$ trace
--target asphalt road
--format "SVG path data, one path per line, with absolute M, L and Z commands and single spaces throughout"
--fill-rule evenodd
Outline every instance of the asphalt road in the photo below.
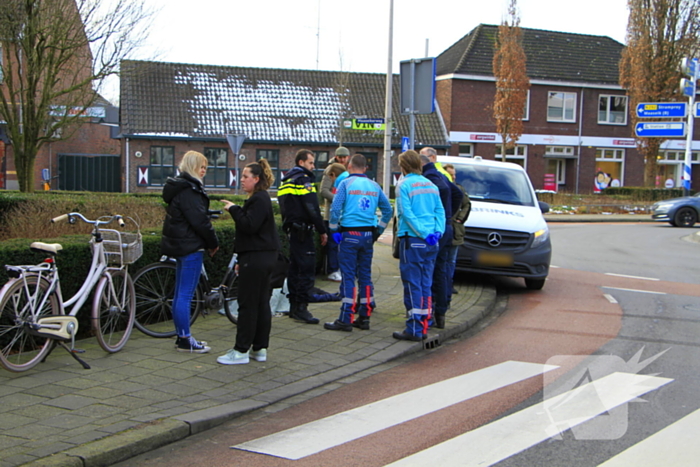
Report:
M 426 465 L 418 456 L 424 454 L 437 465 L 447 465 L 440 456 L 456 460 L 454 465 L 551 466 L 597 466 L 700 408 L 700 367 L 693 362 L 700 362 L 700 292 L 695 263 L 700 245 L 682 239 L 695 231 L 656 224 L 564 224 L 551 226 L 554 245 L 553 269 L 543 291 L 528 291 L 521 280 L 505 278 L 495 279 L 501 293 L 500 314 L 467 339 L 454 340 L 419 357 L 404 358 L 323 389 L 318 397 L 299 403 L 287 400 L 218 428 L 117 465 L 162 466 L 198 465 L 303 466 L 335 465 L 341 466 Z M 346 420 L 339 424 L 359 433 L 342 434 L 349 440 L 296 460 L 230 448 L 285 430 L 405 395 L 435 384 L 434 399 L 448 398 L 451 393 L 441 385 L 455 378 L 479 374 L 513 361 L 557 365 L 555 370 L 505 385 L 367 435 L 361 431 L 371 424 L 370 416 L 357 426 Z M 547 399 L 582 384 L 582 374 L 601 379 L 614 371 L 655 376 L 661 383 L 633 403 L 626 403 L 572 429 L 518 452 L 508 451 L 522 433 L 528 431 L 523 422 L 508 432 L 508 419 L 535 411 Z M 490 426 L 499 430 L 499 448 L 489 452 L 486 445 L 495 438 L 487 432 Z M 298 445 L 322 434 L 310 432 L 307 438 L 301 435 Z M 655 461 L 654 465 L 696 465 Z M 416 396 L 409 405 L 427 403 Z M 478 386 L 488 378 L 480 378 L 471 383 Z M 479 456 L 492 460 L 484 463 Z

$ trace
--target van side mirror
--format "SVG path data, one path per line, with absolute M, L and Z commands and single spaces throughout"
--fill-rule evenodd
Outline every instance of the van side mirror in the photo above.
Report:
M 538 201 L 539 206 L 542 213 L 544 214 L 548 212 L 549 212 L 550 208 L 549 204 L 545 202 L 541 201 Z

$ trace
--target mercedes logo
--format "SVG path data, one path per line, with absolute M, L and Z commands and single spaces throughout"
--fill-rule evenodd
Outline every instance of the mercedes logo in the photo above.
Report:
M 499 233 L 495 232 L 490 232 L 492 233 L 488 234 L 487 239 L 488 244 L 492 247 L 497 247 L 501 244 L 502 240 L 502 236 Z

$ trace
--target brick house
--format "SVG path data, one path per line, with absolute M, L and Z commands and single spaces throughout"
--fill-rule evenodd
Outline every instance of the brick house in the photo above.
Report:
M 643 158 L 636 149 L 634 131 L 629 115 L 629 100 L 618 81 L 618 65 L 624 45 L 607 37 L 575 34 L 523 28 L 523 45 L 527 59 L 527 71 L 531 85 L 524 120 L 524 130 L 516 148 L 506 155 L 507 160 L 525 166 L 536 189 L 543 189 L 545 174 L 553 174 L 559 190 L 570 192 L 595 192 L 594 180 L 601 178 L 604 185 L 643 186 Z M 502 146 L 492 114 L 495 91 L 495 80 L 492 70 L 492 62 L 498 26 L 481 24 L 437 57 L 437 97 L 451 143 L 450 153 L 469 157 L 477 155 L 490 159 L 502 159 Z M 662 188 L 667 180 L 671 180 L 680 187 L 686 139 L 671 139 L 664 143 L 659 159 L 659 184 Z M 700 189 L 700 142 L 696 136 L 693 146 L 692 169 L 693 189 Z M 700 125 L 696 122 L 695 135 L 699 136 Z
M 80 122 L 62 135 L 55 134 L 56 139 L 43 145 L 38 151 L 34 166 L 34 190 L 42 190 L 45 175 L 53 189 L 100 191 L 123 191 L 120 149 L 120 143 L 114 130 L 118 122 L 118 110 L 98 95 L 94 101 L 81 115 Z M 89 78 L 92 67 L 92 54 L 86 42 L 81 48 L 74 49 L 62 74 L 52 77 L 65 86 L 70 86 L 77 81 Z M 5 122 L 0 115 L 0 188 L 14 190 L 19 188 L 15 167 L 13 149 L 8 134 Z M 5 38 L 0 43 L 0 92 L 11 99 L 7 85 L 4 81 L 6 74 L 17 71 L 13 40 Z M 72 18 L 78 28 L 83 26 L 75 3 L 67 2 L 59 7 L 69 9 L 63 12 L 65 18 Z M 78 112 L 83 109 L 82 104 L 80 108 L 73 107 L 67 110 Z
M 160 190 L 167 177 L 173 175 L 177 164 L 187 150 L 201 151 L 211 163 L 204 182 L 211 191 L 231 191 L 235 185 L 235 173 L 248 163 L 264 157 L 270 162 L 276 177 L 273 189 L 278 186 L 281 176 L 294 165 L 294 156 L 299 149 L 306 148 L 316 152 L 316 172 L 321 172 L 340 143 L 354 153 L 361 153 L 368 158 L 368 176 L 381 182 L 383 178 L 384 115 L 386 75 L 380 74 L 216 66 L 138 61 L 123 61 L 121 67 L 121 124 L 122 152 L 125 156 L 129 192 Z M 428 115 L 420 115 L 416 117 L 415 147 L 432 146 L 443 151 L 450 148 L 445 127 L 438 112 Z M 399 114 L 399 76 L 395 74 L 393 85 L 393 112 L 395 123 L 392 138 L 392 173 L 398 172 L 396 158 L 401 146 L 401 137 L 409 135 L 409 118 Z M 234 155 L 225 138 L 229 134 L 246 135 L 239 155 Z

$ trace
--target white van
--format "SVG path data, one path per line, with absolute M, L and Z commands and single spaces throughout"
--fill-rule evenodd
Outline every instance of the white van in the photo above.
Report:
M 464 272 L 520 277 L 524 278 L 528 289 L 538 290 L 543 287 L 549 271 L 551 256 L 551 245 L 548 227 L 542 213 L 549 212 L 549 204 L 538 201 L 526 171 L 517 164 L 485 160 L 478 156 L 473 158 L 438 156 L 438 160 L 443 166 L 448 163 L 454 165 L 456 173 L 456 183 L 464 188 L 471 200 L 471 212 L 465 225 L 465 242 L 458 252 L 456 269 Z

